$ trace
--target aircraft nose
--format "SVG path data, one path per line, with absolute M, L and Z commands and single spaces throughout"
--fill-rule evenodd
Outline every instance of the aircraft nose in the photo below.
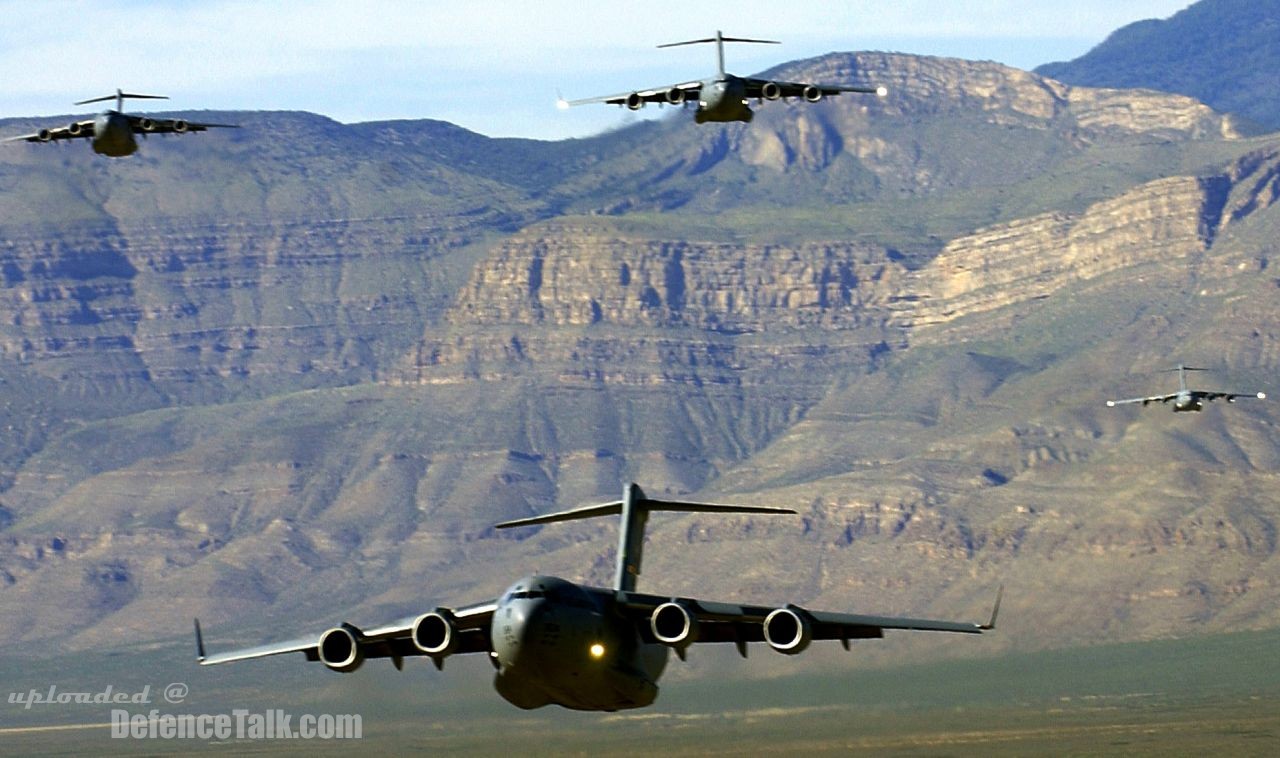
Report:
M 512 623 L 521 630 L 525 629 L 535 623 L 542 614 L 545 601 L 541 599 L 523 599 L 514 601 L 510 605 Z
M 533 642 L 533 636 L 545 612 L 546 602 L 541 598 L 523 598 L 508 601 L 496 614 L 491 630 L 491 640 L 501 662 L 508 666 L 517 664 L 523 650 L 529 647 Z

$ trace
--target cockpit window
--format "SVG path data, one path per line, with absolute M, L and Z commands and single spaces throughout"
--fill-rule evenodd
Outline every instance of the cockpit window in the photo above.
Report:
M 509 598 L 512 599 L 526 599 L 541 598 L 545 597 L 545 592 L 538 590 L 533 590 L 529 591 L 517 591 L 510 593 Z
M 590 610 L 597 610 L 597 605 L 593 598 L 581 588 L 570 583 L 562 582 L 538 582 L 527 585 L 522 583 L 516 585 L 503 595 L 501 602 L 505 603 L 509 601 L 523 599 L 540 599 L 544 598 L 555 604 L 575 608 Z

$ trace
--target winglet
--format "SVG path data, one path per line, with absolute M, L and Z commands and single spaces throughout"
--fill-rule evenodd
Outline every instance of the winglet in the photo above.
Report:
M 989 622 L 978 627 L 985 632 L 996 629 L 996 623 L 1003 592 L 1003 585 L 1000 584 Z
M 197 660 L 199 663 L 203 663 L 206 657 L 205 649 L 202 637 L 201 628 L 197 617 L 194 621 L 194 625 L 197 645 Z

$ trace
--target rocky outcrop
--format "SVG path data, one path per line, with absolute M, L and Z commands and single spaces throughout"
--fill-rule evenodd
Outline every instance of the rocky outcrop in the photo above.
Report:
M 376 151 L 330 122 L 321 148 L 298 128 L 272 150 L 255 153 L 253 189 L 206 195 L 285 211 L 276 216 L 147 217 L 144 184 L 85 181 L 86 225 L 6 226 L 0 242 L 0 582 L 5 640 L 32 639 L 37 628 L 98 648 L 169 633 L 155 618 L 213 610 L 251 636 L 269 618 L 343 617 L 370 622 L 494 593 L 525 568 L 607 582 L 613 531 L 603 524 L 517 535 L 494 533 L 493 522 L 597 499 L 633 479 L 655 492 L 810 508 L 794 521 L 654 520 L 651 581 L 687 576 L 689 544 L 698 543 L 699 594 L 946 616 L 984 606 L 1003 576 L 1034 577 L 1007 640 L 1029 645 L 1070 643 L 1084 636 L 1078 615 L 1126 640 L 1168 630 L 1193 612 L 1207 630 L 1268 622 L 1276 594 L 1264 580 L 1275 551 L 1275 440 L 1267 405 L 1248 417 L 1205 414 L 1188 434 L 1166 416 L 1102 415 L 1099 380 L 1193 347 L 1260 374 L 1280 356 L 1273 293 L 1280 155 L 1273 144 L 1236 142 L 1231 121 L 1180 97 L 1078 90 L 996 65 L 865 53 L 797 64 L 786 77 L 886 83 L 890 98 L 843 97 L 824 105 L 767 103 L 751 125 L 662 124 L 548 149 L 509 143 L 447 213 L 437 207 L 480 139 L 402 124 L 378 129 Z M 7 193 L 0 202 L 33 223 L 44 206 Z M 448 167 L 418 163 L 410 148 L 449 158 Z M 1100 301 L 1121 317 L 1085 319 Z M 329 159 L 361 149 L 359 165 Z M 160 161 L 112 169 L 160 171 Z
M 1049 213 L 991 226 L 949 241 L 928 265 L 912 270 L 890 249 L 862 243 L 753 244 L 663 240 L 568 224 L 542 224 L 507 240 L 475 268 L 446 318 L 454 333 L 444 338 L 432 328 L 409 362 L 411 374 L 482 362 L 498 373 L 499 355 L 510 363 L 573 362 L 601 349 L 616 359 L 633 351 L 598 347 L 603 341 L 632 339 L 615 329 L 686 330 L 699 355 L 688 363 L 722 370 L 718 382 L 756 363 L 738 352 L 766 355 L 765 334 L 822 332 L 821 341 L 840 331 L 861 333 L 869 346 L 906 337 L 867 337 L 903 328 L 917 329 L 1052 296 L 1065 288 L 1147 266 L 1190 270 L 1225 229 L 1272 205 L 1280 194 L 1280 154 L 1265 150 L 1243 156 L 1217 175 L 1171 177 L 1150 182 L 1077 213 Z M 573 329 L 572 346 L 549 347 L 563 338 L 562 329 Z M 671 332 L 648 343 L 667 343 Z
M 436 263 L 475 234 L 468 221 L 432 228 L 428 218 L 299 223 L 232 223 L 209 226 L 158 224 L 142 227 L 91 227 L 57 236 L 9 235 L 0 245 L 0 358 L 73 384 L 90 383 L 128 393 L 132 381 L 182 396 L 194 385 L 291 383 L 304 374 L 308 385 L 374 378 L 397 358 L 431 318 L 454 284 Z
M 809 326 L 856 327 L 896 290 L 901 267 L 892 262 L 886 249 L 854 243 L 812 243 L 767 245 L 668 241 L 596 232 L 557 224 L 536 227 L 510 239 L 476 268 L 448 317 L 454 326 L 514 323 L 565 326 L 604 324 L 633 327 L 684 326 L 736 334 Z
M 947 117 L 1005 128 L 1020 128 L 1056 133 L 1062 140 L 1079 143 L 1144 135 L 1176 139 L 1235 139 L 1242 136 L 1236 120 L 1188 97 L 1157 92 L 1075 87 L 998 63 L 880 53 L 859 53 L 828 56 L 783 67 L 774 72 L 779 78 L 884 85 L 890 94 L 884 98 L 863 95 L 841 96 L 826 110 L 797 106 L 778 118 L 767 107 L 761 110 L 764 128 L 742 129 L 739 139 L 743 161 L 781 171 L 791 167 L 813 170 L 827 167 L 844 151 L 895 184 L 910 177 L 927 145 L 911 146 L 917 124 Z M 893 124 L 901 132 L 897 135 L 877 127 Z
M 1205 220 L 1215 218 L 1221 201 L 1212 190 L 1212 182 L 1192 177 L 1176 177 L 1147 184 L 1115 199 L 1094 205 L 1081 215 L 1046 214 L 984 229 L 949 242 L 936 259 L 914 276 L 912 307 L 898 310 L 903 322 L 915 326 L 937 323 L 1051 295 L 1068 284 L 1096 278 L 1144 263 L 1182 263 L 1206 249 L 1213 230 Z
M 1189 269 L 1226 228 L 1275 203 L 1280 185 L 1280 153 L 1265 149 L 1236 160 L 1221 174 L 1196 177 L 1172 177 L 1147 183 L 1116 198 L 1093 205 L 1081 214 L 1050 213 L 991 227 L 951 240 L 931 264 L 908 277 L 906 304 L 897 308 L 899 323 L 914 326 L 934 324 L 1048 296 L 1073 283 L 1096 280 L 1119 271 L 1146 265 Z
M 797 64 L 784 70 L 804 72 L 821 81 L 884 83 L 890 94 L 884 99 L 870 102 L 867 106 L 906 118 L 924 113 L 980 113 L 998 124 L 1058 128 L 1063 121 L 1086 135 L 1105 131 L 1138 134 L 1163 133 L 1183 139 L 1234 138 L 1241 136 L 1233 119 L 1189 97 L 1158 92 L 1075 87 L 1039 75 L 995 63 L 883 53 L 862 53 L 824 57 L 809 65 Z

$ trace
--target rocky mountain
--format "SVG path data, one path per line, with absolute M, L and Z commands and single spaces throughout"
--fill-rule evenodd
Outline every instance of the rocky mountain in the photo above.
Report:
M 1280 142 L 1184 96 L 1076 87 L 986 62 L 847 53 L 788 64 L 776 76 L 887 83 L 891 98 L 761 106 L 754 124 L 696 127 L 686 115 L 582 141 L 491 140 L 435 121 L 342 125 L 305 113 L 215 114 L 251 128 L 152 143 L 126 162 L 43 146 L 18 146 L 0 155 L 0 375 L 5 399 L 0 471 L 0 625 L 7 648 L 97 650 L 182 639 L 194 614 L 225 638 L 253 641 L 348 619 L 361 623 L 495 594 L 528 569 L 602 583 L 612 575 L 614 525 L 594 522 L 497 534 L 494 521 L 614 496 L 625 480 L 655 492 L 795 506 L 801 518 L 655 518 L 641 586 L 663 591 L 900 613 L 981 616 L 997 584 L 1008 584 L 1004 630 L 980 650 L 1052 646 L 1276 626 L 1277 416 L 1267 403 L 1211 408 L 1199 416 L 1103 407 L 1105 397 L 1155 392 L 1167 378 L 1150 373 L 1180 361 L 1216 367 L 1205 383 L 1272 390 L 1280 327 L 1275 309 Z M 886 654 L 961 652 L 928 639 L 885 646 Z
M 1199 0 L 1168 19 L 1140 21 L 1121 28 L 1083 56 L 1072 61 L 1046 64 L 1036 69 L 1036 73 L 1078 86 L 1151 89 L 1185 94 L 1202 101 L 1221 111 L 1237 113 L 1273 129 L 1280 129 L 1280 98 L 1274 85 L 1274 73 L 1280 61 L 1280 3 L 1275 0 Z

